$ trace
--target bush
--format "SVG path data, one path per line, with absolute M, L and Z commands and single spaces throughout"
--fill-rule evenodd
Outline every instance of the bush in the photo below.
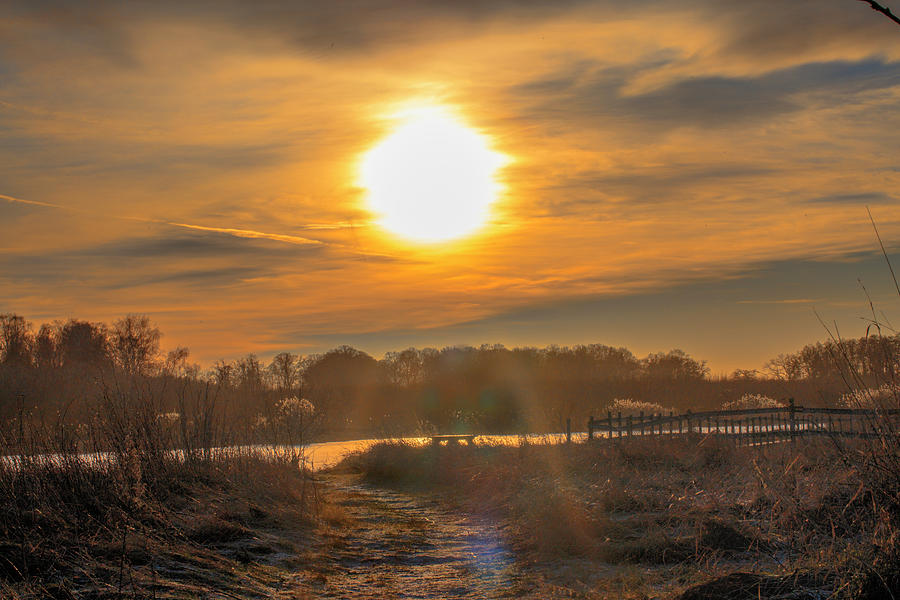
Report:
M 632 415 L 636 416 L 642 412 L 646 415 L 657 414 L 667 414 L 675 410 L 665 407 L 657 403 L 636 400 L 628 398 L 617 398 L 609 405 L 608 410 L 614 414 L 620 413 L 623 415 Z
M 722 410 L 738 410 L 764 408 L 784 408 L 784 404 L 776 400 L 761 394 L 748 394 L 741 395 L 739 399 L 723 403 Z

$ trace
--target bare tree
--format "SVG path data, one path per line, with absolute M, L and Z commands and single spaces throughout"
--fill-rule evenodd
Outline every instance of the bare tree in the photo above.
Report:
M 152 325 L 150 319 L 145 315 L 138 315 L 130 314 L 115 322 L 111 334 L 111 350 L 116 361 L 127 373 L 136 374 L 147 374 L 152 366 L 159 353 L 160 330 Z
M 223 360 L 218 360 L 211 369 L 210 378 L 218 387 L 227 389 L 233 387 L 236 379 L 234 365 Z
M 174 376 L 184 376 L 193 368 L 186 363 L 190 353 L 188 348 L 179 346 L 167 353 L 164 370 L 167 373 Z
M 278 389 L 283 392 L 290 393 L 298 387 L 299 381 L 299 366 L 300 364 L 298 356 L 287 352 L 282 352 L 275 356 L 267 368 L 268 373 Z
M 9 363 L 30 363 L 31 357 L 32 336 L 29 325 L 22 316 L 12 314 L 0 314 L 0 362 Z

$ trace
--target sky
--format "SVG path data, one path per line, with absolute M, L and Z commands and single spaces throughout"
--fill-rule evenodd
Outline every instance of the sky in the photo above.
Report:
M 0 1 L 0 312 L 14 312 L 37 324 L 70 317 L 109 322 L 128 313 L 148 314 L 164 332 L 164 347 L 187 346 L 198 363 L 285 351 L 308 354 L 348 343 L 375 355 L 412 346 L 500 343 L 510 346 L 597 343 L 628 347 L 638 355 L 678 348 L 708 362 L 714 373 L 762 366 L 767 359 L 827 337 L 829 328 L 847 337 L 865 335 L 871 299 L 879 319 L 900 324 L 900 303 L 866 209 L 871 211 L 889 255 L 900 264 L 900 27 L 855 0 L 644 0 L 635 2 L 500 0 L 289 2 L 285 0 L 194 2 Z M 495 174 L 500 192 L 484 224 L 471 235 L 438 244 L 409 240 L 382 229 L 358 177 L 364 155 L 398 127 L 397 114 L 416 107 L 441 107 L 483 137 L 506 161 Z

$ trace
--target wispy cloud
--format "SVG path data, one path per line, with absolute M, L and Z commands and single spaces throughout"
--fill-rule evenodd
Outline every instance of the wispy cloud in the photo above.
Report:
M 797 299 L 781 299 L 759 300 L 739 300 L 737 304 L 769 304 L 773 305 L 784 304 L 813 304 L 817 302 L 821 302 L 821 300 L 811 299 L 799 298 Z
M 268 233 L 242 229 L 213 227 L 172 222 L 164 222 L 164 224 L 176 227 L 201 231 L 206 231 L 226 234 L 244 238 L 257 239 L 263 239 L 294 244 L 306 245 L 310 244 L 315 245 L 325 245 L 322 241 L 292 235 Z
M 215 227 L 194 224 L 182 223 L 142 217 L 106 215 L 106 218 L 157 224 L 198 231 L 219 233 L 243 238 L 256 239 L 263 239 L 291 244 L 308 245 L 327 245 L 323 241 L 294 235 L 262 232 L 247 229 Z M 1 194 L 0 198 L 11 203 L 30 205 L 80 213 L 95 216 L 101 216 L 94 211 L 68 207 L 58 204 L 23 199 Z

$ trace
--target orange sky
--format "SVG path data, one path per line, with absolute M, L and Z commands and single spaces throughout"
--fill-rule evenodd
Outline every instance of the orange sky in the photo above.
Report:
M 348 342 L 375 354 L 409 345 L 599 343 L 626 345 L 638 354 L 679 347 L 709 362 L 715 371 L 757 367 L 773 355 L 825 336 L 812 309 L 850 335 L 862 335 L 867 304 L 855 278 L 860 277 L 888 316 L 898 311 L 865 209 L 869 206 L 890 249 L 900 240 L 900 28 L 852 0 L 623 2 L 430 2 L 232 2 L 97 3 L 77 11 L 65 2 L 13 2 L 0 16 L 0 312 L 16 312 L 37 323 L 72 316 L 108 322 L 128 312 L 147 313 L 163 328 L 165 346 L 187 345 L 202 364 L 252 351 L 265 356 L 284 350 L 306 353 Z M 455 111 L 512 161 L 498 175 L 505 187 L 488 224 L 471 237 L 438 246 L 407 243 L 378 229 L 356 175 L 362 154 L 391 131 L 390 112 L 411 104 L 438 104 Z

